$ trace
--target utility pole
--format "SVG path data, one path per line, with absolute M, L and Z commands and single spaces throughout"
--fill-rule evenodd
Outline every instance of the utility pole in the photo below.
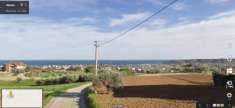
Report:
M 160 13 L 169 7 L 174 4 L 178 1 L 180 0 L 171 0 L 173 1 L 169 2 L 170 3 L 164 6 L 148 17 L 144 19 L 140 22 L 128 29 L 115 37 L 107 41 L 100 43 L 98 42 L 100 41 L 94 41 L 95 43 L 95 73 L 97 77 L 98 75 L 98 48 L 103 46 L 109 43 L 110 43 L 115 40 L 126 35 L 128 33 L 135 30 L 136 28 L 142 25 L 146 22 L 150 20 L 152 18 Z
M 98 49 L 99 45 L 98 41 L 94 41 L 95 43 L 95 75 L 97 78 L 98 74 Z
M 228 62 L 227 66 L 227 70 L 226 74 L 232 74 L 233 73 L 232 62 L 232 55 L 229 55 L 227 59 L 227 64 Z M 232 50 L 232 43 L 229 43 L 228 46 L 228 50 L 229 54 L 231 51 L 229 50 Z

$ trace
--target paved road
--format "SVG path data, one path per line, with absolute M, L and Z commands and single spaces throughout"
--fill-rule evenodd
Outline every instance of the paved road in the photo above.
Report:
M 84 91 L 83 91 L 85 87 L 91 86 L 91 83 L 89 83 L 84 85 L 83 85 L 76 88 L 70 89 L 65 93 L 61 95 L 57 96 L 51 100 L 45 108 L 86 108 L 85 106 L 84 95 Z

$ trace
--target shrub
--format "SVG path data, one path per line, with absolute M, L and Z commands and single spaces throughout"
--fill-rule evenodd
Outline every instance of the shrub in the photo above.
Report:
M 80 75 L 78 79 L 78 82 L 82 82 L 91 81 L 93 80 L 95 76 L 92 74 L 82 74 L 84 75 Z
M 57 78 L 51 79 L 40 80 L 36 81 L 36 84 L 39 85 L 48 85 L 61 84 L 70 83 L 81 82 L 92 81 L 92 80 L 94 76 L 92 75 L 91 75 L 85 74 L 87 75 L 73 76 L 65 76 Z
M 152 70 L 147 70 L 146 72 L 147 74 L 151 74 L 160 73 L 160 70 L 156 69 L 150 69 Z
M 18 82 L 22 81 L 22 78 L 18 77 L 17 77 L 16 81 Z
M 105 94 L 109 93 L 109 91 L 106 85 L 104 85 L 104 84 L 99 78 L 95 78 L 93 81 L 93 86 L 96 92 L 97 93 L 101 94 Z
M 24 70 L 17 69 L 13 69 L 12 72 L 14 76 L 15 76 L 21 73 L 24 73 Z
M 47 79 L 46 81 L 45 79 L 45 84 L 48 85 L 52 85 L 54 81 L 52 80 L 54 79 Z
M 70 82 L 77 82 L 79 77 L 77 76 L 68 76 L 69 83 Z
M 28 65 L 25 69 L 25 72 L 29 72 L 33 70 L 31 69 L 34 68 Z
M 86 90 L 86 95 L 85 93 L 87 103 L 87 107 L 90 108 L 102 108 L 100 104 L 97 102 L 97 98 L 95 93 L 94 90 L 95 89 L 89 88 Z
M 59 84 L 69 83 L 69 81 L 68 77 L 64 76 L 60 78 L 59 79 Z
M 94 73 L 95 71 L 95 66 L 93 65 L 88 66 L 86 67 L 84 72 L 87 73 Z
M 135 74 L 131 69 L 127 68 L 122 68 L 121 70 L 120 68 L 120 73 L 121 71 L 122 75 L 127 76 L 131 76 Z
M 101 89 L 105 91 L 106 89 L 103 88 L 104 85 L 108 90 L 116 90 L 122 88 L 123 82 L 122 84 L 121 75 L 119 73 L 109 72 L 105 72 L 101 74 L 97 77 L 99 78 L 95 78 L 93 81 L 93 85 L 96 89 L 97 92 L 98 90 L 97 88 Z
M 111 77 L 111 79 L 108 85 L 108 89 L 109 88 L 113 90 L 116 90 L 122 88 L 123 84 L 121 78 L 121 76 L 120 75 L 116 73 L 117 74 L 114 73 Z
M 103 81 L 102 83 L 101 80 L 98 78 L 94 78 L 92 82 L 94 83 L 92 83 L 94 87 L 99 87 L 103 85 Z
M 88 95 L 87 100 L 89 104 L 88 103 L 89 108 L 103 108 L 101 106 L 97 101 L 96 94 L 95 93 L 91 93 L 89 94 Z
M 108 86 L 111 81 L 111 78 L 112 76 L 110 72 L 104 72 L 100 74 L 98 80 L 101 80 L 100 81 L 101 82 L 105 85 L 107 86 L 107 84 Z M 98 81 L 98 82 L 99 82 L 99 81 Z
M 82 68 L 79 66 L 71 66 L 73 67 L 69 67 L 69 68 L 65 70 L 68 71 L 80 71 L 78 72 L 82 71 Z
M 45 85 L 44 82 L 44 80 L 37 80 L 36 83 L 36 85 Z

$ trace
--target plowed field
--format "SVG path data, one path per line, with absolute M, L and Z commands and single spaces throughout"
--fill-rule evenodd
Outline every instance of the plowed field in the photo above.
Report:
M 170 75 L 148 76 L 135 76 L 127 77 L 123 78 L 124 88 L 121 90 L 112 94 L 99 94 L 98 99 L 99 103 L 101 103 L 104 108 L 196 108 L 196 101 L 213 102 L 223 102 L 225 99 L 225 88 L 217 88 L 213 87 L 212 82 L 212 75 L 193 74 L 191 75 Z M 234 90 L 232 94 L 235 94 Z M 232 103 L 235 103 L 234 99 Z

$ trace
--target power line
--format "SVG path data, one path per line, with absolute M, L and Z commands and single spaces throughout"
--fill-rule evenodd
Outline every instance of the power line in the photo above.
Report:
M 143 24 L 151 19 L 151 18 L 160 13 L 172 5 L 178 1 L 180 0 L 174 0 L 172 1 L 168 4 L 165 6 L 161 8 L 156 12 L 139 23 L 128 29 L 124 32 L 118 35 L 110 40 L 106 41 L 103 43 L 98 43 L 98 41 L 95 41 L 95 63 L 96 69 L 95 67 L 96 78 L 98 75 L 98 47 L 101 47 L 109 43 L 110 43 L 115 40 L 121 37 L 126 36 L 124 35 L 131 31 Z
M 104 42 L 105 43 L 100 43 L 99 47 L 100 46 L 103 46 L 110 43 L 115 40 L 126 35 L 128 33 L 132 31 L 138 27 L 151 19 L 151 18 L 160 13 L 172 5 L 178 1 L 180 0 L 174 0 L 172 1 L 168 4 L 161 8 L 150 16 L 145 19 L 132 27 L 123 32 L 115 37 L 109 40 Z

